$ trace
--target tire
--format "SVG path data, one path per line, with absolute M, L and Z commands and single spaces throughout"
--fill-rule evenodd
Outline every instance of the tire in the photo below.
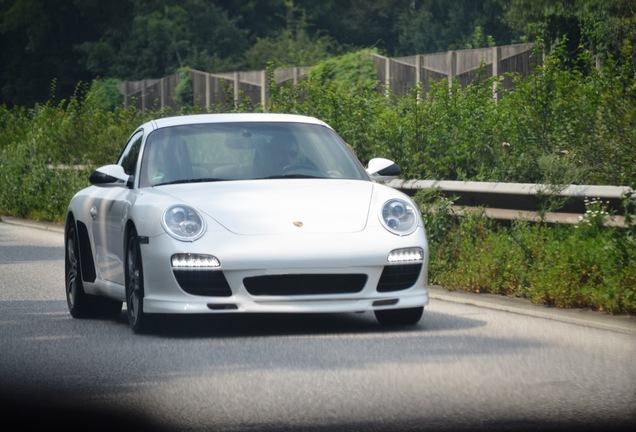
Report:
M 418 307 L 403 309 L 398 309 L 378 310 L 374 311 L 376 318 L 381 325 L 399 326 L 414 325 L 418 323 L 423 315 L 424 307 Z
M 65 287 L 67 303 L 70 314 L 75 318 L 85 318 L 92 315 L 90 304 L 90 300 L 84 291 L 81 273 L 81 267 L 78 236 L 74 221 L 71 221 L 67 226 L 65 262 Z
M 81 262 L 77 230 L 74 221 L 70 221 L 67 227 L 65 262 L 65 287 L 67 303 L 70 314 L 75 318 L 84 318 L 115 317 L 120 314 L 122 307 L 122 302 L 111 299 L 94 296 L 86 294 L 84 290 L 81 272 Z
M 144 312 L 143 307 L 144 289 L 143 266 L 140 245 L 137 234 L 133 227 L 128 235 L 126 253 L 125 276 L 125 285 L 127 312 L 128 321 L 131 328 L 135 333 L 147 333 L 151 327 L 151 318 Z

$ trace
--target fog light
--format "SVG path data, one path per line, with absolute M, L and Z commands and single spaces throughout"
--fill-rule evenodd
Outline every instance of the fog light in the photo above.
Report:
M 414 247 L 412 248 L 398 249 L 391 252 L 388 256 L 387 260 L 390 262 L 402 262 L 423 261 L 423 249 L 418 247 Z
M 180 269 L 197 268 L 195 269 L 204 268 L 211 268 L 220 267 L 221 264 L 217 257 L 211 255 L 191 254 L 174 254 L 171 259 L 172 267 Z

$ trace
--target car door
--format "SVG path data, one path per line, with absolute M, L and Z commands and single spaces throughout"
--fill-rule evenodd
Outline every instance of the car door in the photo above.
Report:
M 92 204 L 90 211 L 92 220 L 92 228 L 96 254 L 96 266 L 99 274 L 104 280 L 123 285 L 124 281 L 124 231 L 128 213 L 136 195 L 136 189 L 127 187 L 120 186 L 116 187 L 105 187 L 100 190 Z M 143 138 L 143 130 L 135 132 L 128 142 L 120 158 L 119 163 L 128 175 L 136 175 L 137 161 Z

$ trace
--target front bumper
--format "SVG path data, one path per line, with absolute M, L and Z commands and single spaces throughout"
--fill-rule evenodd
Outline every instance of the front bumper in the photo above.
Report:
M 428 251 L 424 231 L 420 229 L 408 237 L 397 237 L 379 228 L 345 235 L 243 236 L 221 231 L 209 232 L 201 239 L 192 243 L 179 242 L 166 235 L 151 238 L 149 244 L 142 245 L 145 290 L 144 311 L 150 313 L 160 313 L 307 312 L 327 313 L 336 312 L 358 312 L 372 310 L 418 307 L 428 304 L 427 268 L 428 264 Z M 172 253 L 193 253 L 214 255 L 222 263 L 219 268 L 203 270 L 207 275 L 198 270 L 175 272 L 170 263 Z M 424 259 L 418 262 L 388 263 L 387 258 L 391 250 L 417 246 L 424 250 Z

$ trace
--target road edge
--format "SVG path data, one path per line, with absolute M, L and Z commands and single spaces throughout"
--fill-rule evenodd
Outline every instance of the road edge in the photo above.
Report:
M 429 296 L 431 300 L 458 303 L 523 315 L 552 320 L 583 326 L 636 335 L 636 317 L 628 315 L 613 315 L 603 312 L 586 309 L 565 309 L 533 303 L 526 299 L 509 297 L 494 294 L 478 293 L 463 291 L 450 291 L 438 285 L 430 285 L 429 290 Z M 64 224 L 29 220 L 8 216 L 0 216 L 0 222 L 31 228 L 64 233 Z

